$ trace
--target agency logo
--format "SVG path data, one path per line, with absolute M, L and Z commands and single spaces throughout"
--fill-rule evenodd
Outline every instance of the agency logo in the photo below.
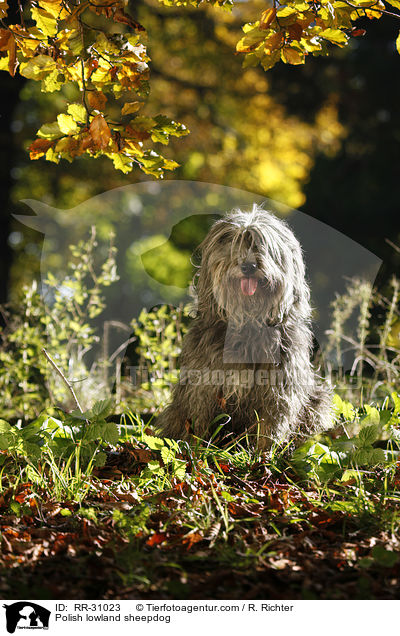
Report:
M 32 602 L 19 601 L 9 605 L 4 604 L 3 606 L 6 611 L 6 627 L 8 632 L 12 634 L 14 633 L 16 629 L 48 629 L 49 620 L 51 612 L 47 609 L 39 605 Z

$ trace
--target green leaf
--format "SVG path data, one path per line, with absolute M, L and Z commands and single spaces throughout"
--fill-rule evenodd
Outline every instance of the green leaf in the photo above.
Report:
M 103 428 L 103 434 L 102 436 L 103 440 L 109 443 L 114 446 L 118 444 L 119 438 L 119 433 L 117 425 L 114 423 L 110 422 L 105 424 Z
M 380 422 L 381 426 L 387 427 L 385 426 L 388 424 L 392 417 L 392 412 L 387 409 L 383 409 L 379 411 Z
M 355 409 L 353 405 L 349 402 L 342 399 L 338 394 L 334 394 L 332 402 L 333 402 L 334 411 L 335 417 L 339 417 L 341 414 L 347 420 L 353 420 L 355 416 Z
M 114 402 L 112 398 L 108 398 L 97 402 L 92 406 L 91 412 L 95 418 L 106 418 L 110 413 L 112 409 Z
M 62 134 L 61 130 L 57 121 L 56 122 L 44 124 L 37 132 L 38 137 L 46 139 L 53 140 L 59 138 Z
M 391 395 L 391 397 L 394 403 L 394 414 L 400 414 L 400 396 L 398 393 L 394 392 L 392 392 Z M 399 37 L 400 39 L 400 34 Z
M 374 448 L 370 460 L 372 465 L 384 463 L 386 462 L 386 456 L 384 450 L 380 448 Z
M 143 440 L 151 450 L 161 450 L 164 446 L 164 441 L 160 438 L 144 434 L 143 436 Z
M 86 427 L 84 437 L 84 441 L 87 442 L 93 441 L 97 439 L 103 438 L 105 421 L 101 422 L 95 422 L 91 423 Z
M 158 461 L 149 461 L 147 465 L 147 470 L 151 473 L 157 475 L 164 475 L 165 473 L 164 469 L 162 467 Z
M 359 450 L 355 451 L 353 457 L 353 461 L 356 465 L 360 466 L 365 465 L 369 465 L 371 457 L 373 450 L 372 448 L 362 448 Z
M 344 471 L 342 476 L 341 479 L 342 482 L 346 482 L 355 479 L 356 481 L 359 476 L 359 472 L 353 469 L 349 469 Z
M 175 452 L 171 449 L 164 446 L 161 449 L 161 455 L 162 459 L 165 464 L 172 462 L 175 458 Z
M 319 36 L 329 41 L 338 45 L 345 45 L 348 41 L 349 37 L 342 31 L 338 29 L 333 29 L 329 28 L 322 30 L 319 34 Z
M 374 563 L 374 559 L 373 559 L 370 557 L 365 557 L 361 559 L 358 562 L 359 567 L 366 569 L 370 568 Z
M 67 509 L 68 508 L 64 508 L 60 510 L 60 512 L 61 516 L 68 517 L 72 516 L 72 514 L 71 510 Z
M 367 446 L 371 445 L 379 438 L 380 428 L 378 424 L 373 424 L 361 429 L 359 434 L 359 438 L 363 446 Z
M 183 460 L 175 459 L 173 462 L 173 472 L 176 478 L 180 480 L 184 480 L 186 473 L 186 462 Z
M 102 467 L 105 465 L 107 458 L 107 456 L 105 452 L 99 451 L 101 452 L 98 452 L 93 462 L 95 467 Z
M 354 419 L 355 415 L 355 409 L 353 405 L 349 402 L 347 401 L 343 401 L 342 408 L 342 414 L 345 419 L 345 420 L 350 421 Z
M 12 445 L 14 441 L 12 435 L 10 434 L 4 433 L 0 435 L 0 450 L 8 450 Z
M 36 444 L 29 442 L 25 441 L 23 445 L 24 450 L 27 457 L 30 458 L 35 459 L 39 459 L 41 456 L 41 447 Z
M 371 554 L 375 561 L 380 565 L 384 567 L 393 567 L 399 560 L 399 554 L 395 552 L 385 549 L 383 546 L 377 545 L 372 550 Z
M 12 427 L 11 426 L 9 423 L 2 419 L 0 419 L 0 434 L 7 433 L 11 430 Z
M 365 408 L 366 414 L 361 420 L 361 425 L 379 424 L 380 420 L 380 414 L 377 408 L 373 407 L 369 405 L 365 405 Z
M 16 501 L 14 500 L 10 502 L 10 508 L 13 513 L 19 516 L 21 512 L 21 505 Z

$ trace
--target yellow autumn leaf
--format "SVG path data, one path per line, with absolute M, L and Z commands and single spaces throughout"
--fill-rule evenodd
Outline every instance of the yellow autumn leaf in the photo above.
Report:
M 382 10 L 385 10 L 385 6 L 383 2 L 381 0 L 377 0 L 379 1 L 375 3 L 371 9 L 367 8 L 365 12 L 368 18 L 371 19 L 380 19 L 382 16 Z
M 32 58 L 26 63 L 21 63 L 20 68 L 20 74 L 25 77 L 29 79 L 38 80 L 42 80 L 46 75 L 54 70 L 57 66 L 55 61 L 51 57 L 46 55 L 41 54 Z
M 85 108 L 82 104 L 78 104 L 74 103 L 76 104 L 69 104 L 67 108 L 67 111 L 72 117 L 75 122 L 85 122 L 87 117 L 87 113 Z
M 400 31 L 399 34 L 396 40 L 396 48 L 399 54 L 400 54 Z
M 281 59 L 287 64 L 297 65 L 305 63 L 305 56 L 299 51 L 293 48 L 289 47 L 285 47 L 281 52 Z
M 72 115 L 62 113 L 57 115 L 57 122 L 62 133 L 69 135 L 78 132 L 79 128 Z
M 349 38 L 344 32 L 337 29 L 328 28 L 321 31 L 319 36 L 332 42 L 340 46 L 346 44 Z
M 261 61 L 261 64 L 264 70 L 266 71 L 273 67 L 279 60 L 280 58 L 280 52 L 281 51 L 277 50 L 270 54 L 263 57 Z
M 281 8 L 277 13 L 277 15 L 279 19 L 284 18 L 286 18 L 294 15 L 298 12 L 292 7 L 283 7 L 285 8 Z
M 23 53 L 24 57 L 31 58 L 36 51 L 39 43 L 38 40 L 45 38 L 35 26 L 29 29 L 25 29 L 19 25 L 14 25 L 12 26 L 14 37 L 17 38 L 19 51 Z
M 237 43 L 236 47 L 236 51 L 240 53 L 244 52 L 249 52 L 253 50 L 262 43 L 265 37 L 265 33 L 257 28 L 255 28 L 250 31 Z
M 40 7 L 55 18 L 60 20 L 61 19 L 66 19 L 69 15 L 65 8 L 63 6 L 63 0 L 40 0 Z
M 31 10 L 32 19 L 36 22 L 38 29 L 45 35 L 50 37 L 54 37 L 57 33 L 58 27 L 56 18 L 46 11 L 37 7 L 32 7 Z
M 123 115 L 131 114 L 136 112 L 140 109 L 141 105 L 141 102 L 136 101 L 134 102 L 126 102 L 122 108 L 121 113 Z

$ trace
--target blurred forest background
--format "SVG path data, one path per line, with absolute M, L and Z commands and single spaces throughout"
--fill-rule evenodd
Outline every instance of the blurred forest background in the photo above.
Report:
M 344 49 L 333 47 L 329 57 L 309 57 L 304 66 L 278 65 L 267 73 L 260 68 L 242 69 L 242 57 L 235 54 L 235 44 L 240 37 L 241 25 L 262 6 L 257 0 L 241 3 L 230 13 L 207 6 L 196 8 L 165 7 L 149 0 L 137 0 L 128 7 L 132 15 L 147 27 L 151 75 L 151 91 L 147 106 L 148 113 L 161 112 L 188 126 L 191 134 L 181 139 L 171 139 L 165 155 L 179 162 L 180 167 L 164 178 L 214 183 L 241 189 L 285 203 L 327 223 L 373 252 L 384 261 L 378 283 L 383 285 L 398 268 L 400 255 L 385 240 L 399 243 L 398 202 L 399 197 L 400 87 L 396 81 L 400 60 L 394 44 L 399 24 L 392 18 L 360 22 L 367 31 L 365 37 L 354 37 Z M 12 298 L 23 283 L 39 274 L 42 235 L 12 219 L 11 214 L 31 214 L 22 199 L 39 199 L 54 208 L 71 209 L 93 196 L 116 187 L 151 179 L 138 170 L 126 175 L 116 171 L 107 159 L 80 159 L 71 164 L 63 160 L 57 165 L 45 161 L 30 162 L 26 149 L 42 123 L 53 120 L 68 96 L 65 92 L 42 94 L 39 83 L 1 73 L 0 169 L 1 173 L 1 273 L 0 302 Z M 199 242 L 199 230 L 195 223 L 176 247 L 189 254 Z M 105 232 L 118 223 L 123 210 L 113 210 L 111 217 L 106 215 L 99 222 Z M 78 221 L 70 211 L 67 223 L 72 227 Z M 163 218 L 169 212 L 161 207 L 153 212 Z M 65 261 L 65 254 L 58 253 L 58 262 Z

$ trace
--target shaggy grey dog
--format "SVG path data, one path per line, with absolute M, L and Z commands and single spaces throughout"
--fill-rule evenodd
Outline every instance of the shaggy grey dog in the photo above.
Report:
M 201 261 L 196 289 L 197 295 L 197 315 L 184 339 L 182 351 L 180 380 L 174 388 L 172 402 L 161 415 L 158 422 L 165 437 L 187 439 L 191 433 L 203 439 L 211 436 L 216 427 L 225 422 L 224 430 L 229 430 L 235 437 L 246 431 L 255 439 L 258 449 L 268 449 L 273 441 L 279 442 L 295 436 L 301 437 L 332 427 L 330 390 L 317 378 L 310 361 L 312 345 L 310 296 L 300 245 L 286 223 L 260 207 L 254 206 L 251 212 L 233 211 L 214 224 L 200 247 Z

